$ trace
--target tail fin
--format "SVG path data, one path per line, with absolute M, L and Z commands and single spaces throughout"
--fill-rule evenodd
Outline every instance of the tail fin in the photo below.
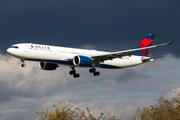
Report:
M 154 40 L 155 34 L 148 34 L 141 42 L 137 48 L 140 48 L 147 47 L 151 46 Z M 148 57 L 150 50 L 151 49 L 146 49 L 148 50 L 144 50 L 136 52 L 135 51 L 135 55 L 141 56 L 145 56 Z

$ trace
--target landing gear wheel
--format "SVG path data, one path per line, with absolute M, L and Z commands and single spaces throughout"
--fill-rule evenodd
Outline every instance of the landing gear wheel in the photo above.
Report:
M 80 74 L 78 72 L 77 74 L 73 74 L 74 79 L 75 78 L 79 78 L 80 76 Z
M 78 74 L 77 72 L 76 77 L 79 78 L 80 76 L 79 72 Z
M 24 59 L 21 59 L 22 65 L 21 63 L 21 67 L 25 67 L 26 66 L 25 61 Z
M 21 64 L 21 67 L 25 67 L 27 65 L 25 64 Z
M 100 72 L 98 71 L 96 72 L 94 72 L 93 75 L 95 76 L 99 76 L 100 74 Z
M 93 75 L 96 76 L 96 73 L 94 71 Z
M 100 74 L 100 72 L 99 71 L 95 71 L 97 70 L 93 67 L 88 70 L 90 71 L 88 72 L 93 73 L 94 76 L 99 76 Z
M 76 71 L 74 67 L 71 67 L 71 71 L 68 72 L 70 73 L 68 74 L 73 75 L 74 78 L 79 78 L 80 76 L 80 74 L 78 73 L 76 73 Z
M 96 70 L 92 68 L 93 69 L 89 69 L 89 72 L 92 73 Z
M 98 70 L 96 73 L 96 76 L 99 76 L 100 74 L 100 72 Z
M 76 73 L 76 71 L 74 69 L 73 71 L 69 71 L 69 74 L 72 75 Z

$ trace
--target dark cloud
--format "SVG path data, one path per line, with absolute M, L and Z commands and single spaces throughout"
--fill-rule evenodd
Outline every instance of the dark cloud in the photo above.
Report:
M 178 15 L 180 10 L 179 5 L 180 5 L 180 1 L 170 1 L 158 0 L 145 1 L 141 0 L 127 1 L 116 1 L 100 0 L 96 1 L 94 0 L 90 1 L 76 0 L 77 1 L 69 0 L 71 1 L 55 0 L 50 1 L 48 0 L 44 0 L 43 2 L 39 0 L 35 1 L 20 0 L 14 1 L 8 1 L 2 0 L 0 6 L 0 18 L 0 38 L 3 42 L 0 46 L 0 51 L 5 54 L 7 47 L 11 46 L 11 44 L 23 42 L 29 42 L 47 44 L 64 46 L 75 47 L 81 47 L 84 45 L 89 45 L 96 46 L 97 49 L 111 51 L 122 50 L 136 47 L 143 38 L 149 33 L 156 33 L 155 44 L 166 42 L 172 40 L 176 40 L 176 44 L 174 44 L 169 47 L 164 47 L 161 49 L 156 50 L 156 52 L 151 53 L 155 55 L 158 54 L 162 54 L 171 53 L 177 56 L 179 52 L 178 45 L 178 41 L 180 29 L 179 30 L 180 26 L 179 22 L 180 18 Z

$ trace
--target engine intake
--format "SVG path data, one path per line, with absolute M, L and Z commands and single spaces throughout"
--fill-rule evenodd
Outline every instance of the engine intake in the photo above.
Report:
M 73 64 L 77 66 L 91 66 L 91 65 L 93 62 L 92 58 L 85 56 L 77 55 L 79 56 L 75 56 L 73 60 Z
M 44 70 L 56 70 L 57 66 L 58 67 L 60 66 L 54 63 L 40 62 L 40 63 L 39 67 Z

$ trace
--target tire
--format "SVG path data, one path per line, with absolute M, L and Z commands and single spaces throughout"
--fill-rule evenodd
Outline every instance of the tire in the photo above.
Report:
M 79 72 L 78 74 L 77 72 L 76 77 L 79 78 L 80 76 Z
M 93 75 L 96 76 L 96 72 L 94 72 Z
M 96 76 L 99 76 L 100 74 L 100 72 L 98 70 L 96 73 Z
M 69 71 L 70 76 L 71 75 L 76 73 L 76 71 Z
M 91 73 L 94 72 L 94 69 L 89 69 L 90 74 Z
M 72 75 L 73 73 L 73 71 L 69 71 L 69 74 Z
M 27 65 L 25 64 L 21 64 L 21 67 L 25 67 Z
M 80 74 L 78 72 L 77 74 L 73 74 L 74 79 L 75 78 L 79 78 L 80 76 Z
M 73 77 L 76 78 L 76 74 L 73 74 Z
M 99 76 L 100 74 L 100 72 L 98 71 L 96 72 L 94 72 L 93 75 L 95 76 Z

